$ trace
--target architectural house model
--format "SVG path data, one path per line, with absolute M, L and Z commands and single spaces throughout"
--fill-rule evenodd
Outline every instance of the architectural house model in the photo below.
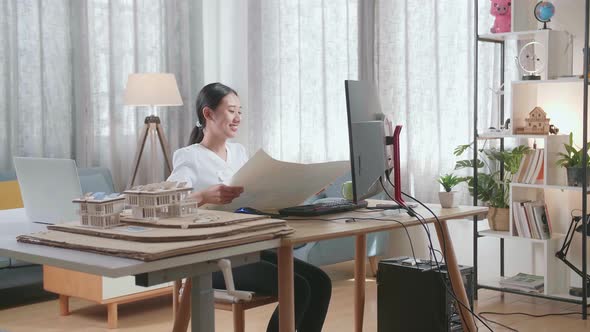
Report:
M 138 218 L 152 220 L 157 220 L 161 218 L 186 216 L 187 215 L 196 213 L 198 204 L 196 200 L 187 198 L 192 188 L 186 187 L 186 182 L 170 182 L 169 181 L 151 184 L 136 186 L 124 192 L 127 198 L 127 204 L 131 207 L 133 217 Z
M 123 210 L 125 206 L 125 197 L 117 193 L 106 195 L 103 193 L 88 193 L 83 198 L 75 199 L 71 202 L 78 203 L 80 206 L 79 212 L 81 225 L 102 228 L 106 228 L 113 227 L 120 224 L 120 214 Z
M 525 127 L 520 127 L 516 129 L 516 134 L 537 134 L 544 135 L 549 134 L 550 120 L 547 116 L 546 112 L 540 107 L 536 107 L 529 113 L 529 117 L 525 119 Z

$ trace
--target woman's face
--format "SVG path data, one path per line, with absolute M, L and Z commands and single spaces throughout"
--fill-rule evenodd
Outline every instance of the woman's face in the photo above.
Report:
M 216 136 L 226 138 L 226 139 L 233 138 L 237 135 L 237 131 L 241 120 L 241 106 L 239 97 L 232 93 L 230 93 L 223 98 L 217 108 L 213 112 L 209 112 L 210 116 L 207 118 L 206 131 L 208 130 Z

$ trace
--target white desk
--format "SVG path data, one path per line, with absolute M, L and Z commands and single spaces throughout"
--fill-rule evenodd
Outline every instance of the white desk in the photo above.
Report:
M 223 258 L 230 258 L 233 267 L 258 261 L 259 251 L 280 247 L 280 239 L 259 242 L 199 253 L 180 256 L 148 262 L 97 254 L 92 253 L 16 242 L 15 235 L 4 235 L 14 233 L 0 221 L 0 255 L 34 263 L 53 266 L 71 270 L 115 278 L 132 275 L 136 276 L 136 284 L 143 286 L 151 286 L 184 278 L 192 278 L 191 305 L 191 325 L 192 331 L 214 331 L 214 306 L 211 273 L 218 270 L 216 260 Z M 19 216 L 19 212 L 12 210 L 0 211 L 0 220 Z M 35 224 L 23 225 L 23 227 L 32 231 L 40 231 L 45 227 Z M 21 211 L 21 217 L 25 214 Z

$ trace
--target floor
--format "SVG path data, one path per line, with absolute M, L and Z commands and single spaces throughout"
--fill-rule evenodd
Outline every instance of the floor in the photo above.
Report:
M 0 332 L 37 331 L 136 331 L 141 332 L 170 331 L 172 326 L 171 297 L 162 297 L 141 302 L 122 305 L 119 309 L 119 328 L 115 330 L 106 330 L 106 307 L 95 305 L 85 301 L 73 299 L 70 306 L 73 313 L 69 316 L 61 317 L 58 313 L 58 304 L 55 300 L 0 311 Z M 349 262 L 331 266 L 326 269 L 333 279 L 333 295 L 324 331 L 332 332 L 351 331 L 353 324 L 353 264 Z M 580 307 L 575 305 L 510 294 L 503 295 L 496 291 L 480 290 L 477 311 L 513 312 L 518 311 L 538 314 L 572 312 L 580 312 Z M 552 316 L 541 318 L 534 318 L 517 315 L 488 317 L 519 331 L 533 331 L 537 332 L 550 331 L 590 331 L 590 321 L 581 320 L 580 315 Z M 367 284 L 364 331 L 377 331 L 376 284 L 374 278 L 367 278 Z M 246 311 L 246 330 L 250 332 L 265 330 L 268 318 L 274 309 L 274 304 Z M 216 331 L 231 331 L 232 327 L 230 312 L 215 311 Z M 510 331 L 496 325 L 490 324 L 494 331 Z M 479 331 L 488 330 L 482 327 Z

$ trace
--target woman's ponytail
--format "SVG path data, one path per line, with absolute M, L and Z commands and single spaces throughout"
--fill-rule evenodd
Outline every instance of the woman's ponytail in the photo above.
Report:
M 203 128 L 200 127 L 196 125 L 191 132 L 188 144 L 189 146 L 194 144 L 201 143 L 204 137 Z

